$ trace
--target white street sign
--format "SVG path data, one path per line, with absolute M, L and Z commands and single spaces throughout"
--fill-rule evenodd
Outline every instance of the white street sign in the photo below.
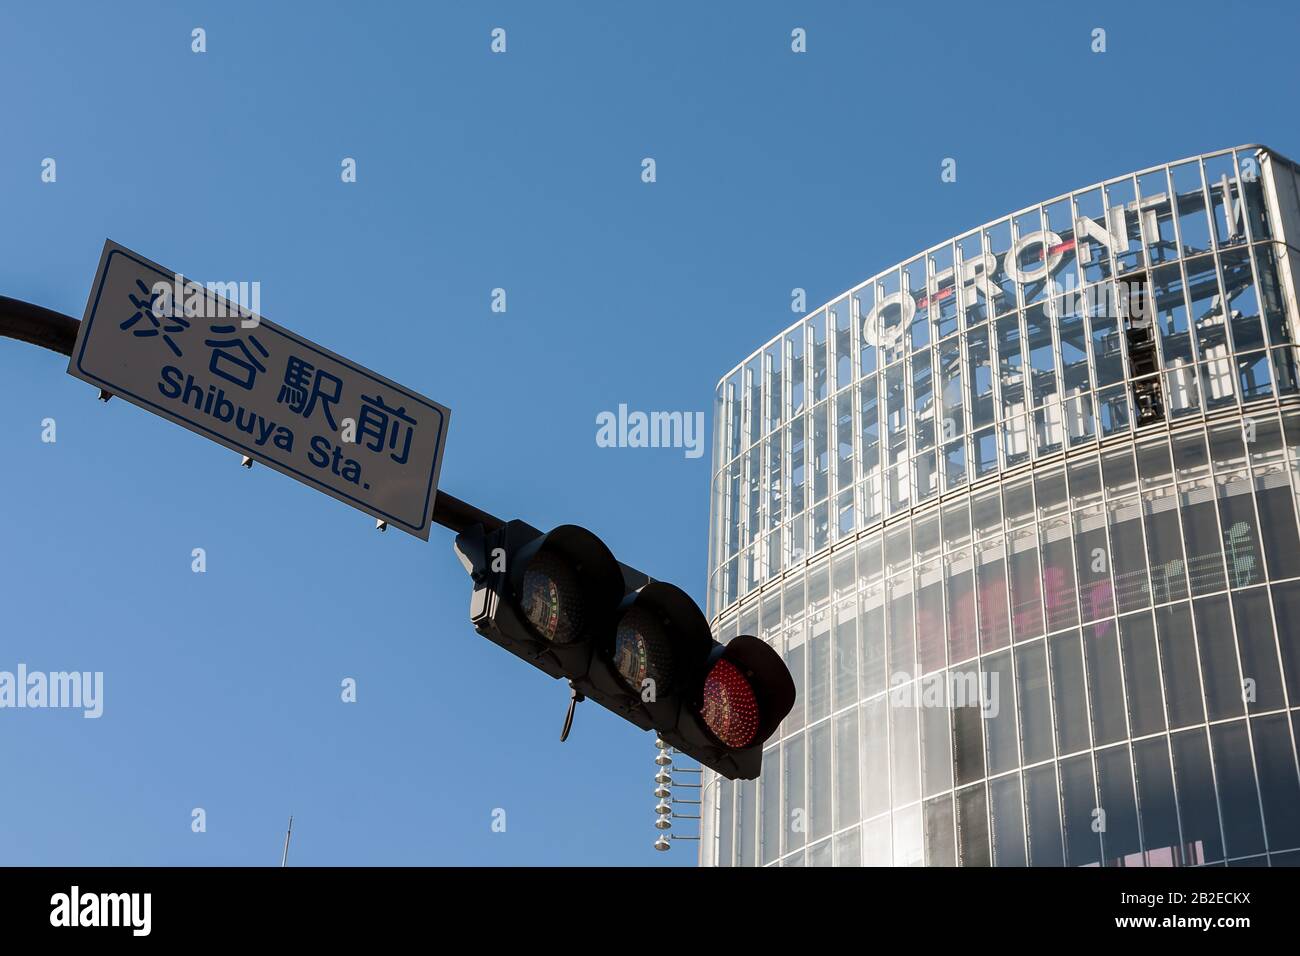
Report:
M 256 316 L 245 283 L 193 283 L 117 244 L 106 242 L 68 369 L 69 373 L 277 470 L 427 541 L 451 410 Z

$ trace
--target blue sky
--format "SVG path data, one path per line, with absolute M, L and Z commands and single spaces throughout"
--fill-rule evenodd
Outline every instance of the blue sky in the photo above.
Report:
M 704 599 L 709 463 L 674 450 L 598 448 L 595 416 L 609 409 L 708 411 L 717 377 L 791 321 L 790 289 L 804 287 L 813 306 L 919 249 L 1023 205 L 1129 170 L 1244 141 L 1300 156 L 1295 116 L 1297 14 L 1289 4 L 896 5 L 818 4 L 341 4 L 7 3 L 1 13 L 0 292 L 80 316 L 106 236 L 195 279 L 259 280 L 265 316 L 454 409 L 441 487 L 504 517 L 589 526 L 623 559 Z M 58 355 L 0 341 L 0 566 L 0 669 L 104 671 L 104 717 L 90 721 L 73 712 L 0 710 L 0 864 L 276 864 L 289 813 L 295 814 L 294 864 L 694 864 L 694 844 L 653 851 L 652 738 L 587 703 L 567 744 L 557 743 L 568 691 L 477 636 L 467 622 L 468 582 L 440 528 L 424 544 L 286 478 L 122 401 L 101 405 Z M 493 27 L 507 29 L 507 54 L 488 52 Z M 807 29 L 808 53 L 790 52 L 792 28 Z M 340 702 L 342 678 L 358 681 L 358 703 Z M 358 182 L 340 182 L 342 158 L 357 159 Z M 1090 52 L 1092 28 L 1107 29 L 1107 53 Z M 191 53 L 192 28 L 206 29 L 208 53 Z M 489 311 L 494 287 L 507 289 L 507 313 Z M 207 550 L 208 572 L 191 573 L 192 548 Z M 940 182 L 943 158 L 957 159 L 957 183 Z M 656 159 L 657 183 L 641 182 L 642 158 Z M 207 833 L 190 832 L 193 808 L 207 811 Z M 57 160 L 57 183 L 40 182 L 45 157 Z M 57 443 L 40 441 L 44 418 L 57 420 Z M 492 832 L 493 809 L 506 810 L 506 832 Z

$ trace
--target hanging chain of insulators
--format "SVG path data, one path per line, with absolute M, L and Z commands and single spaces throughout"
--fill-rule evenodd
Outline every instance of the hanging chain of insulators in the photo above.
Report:
M 656 817 L 655 826 L 660 832 L 654 843 L 655 850 L 666 851 L 672 847 L 667 831 L 672 828 L 671 786 L 673 781 L 670 772 L 673 760 L 669 747 L 663 739 L 657 737 L 655 743 L 658 752 L 655 759 L 657 769 L 653 794 L 659 802 L 655 808 Z

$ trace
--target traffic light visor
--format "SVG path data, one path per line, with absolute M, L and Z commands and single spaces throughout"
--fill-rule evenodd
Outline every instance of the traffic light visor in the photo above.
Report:
M 612 613 L 623 593 L 622 574 L 607 547 L 591 533 L 577 526 L 567 525 L 556 528 L 520 549 L 514 560 L 515 597 L 521 614 L 537 637 L 556 645 L 574 644 L 596 623 Z
M 795 700 L 795 688 L 788 670 L 777 652 L 757 638 L 743 634 L 729 642 L 714 659 L 705 676 L 700 697 L 700 717 L 711 734 L 728 749 L 738 750 L 765 742 L 792 708 Z
M 690 674 L 696 673 L 706 660 L 713 643 L 707 620 L 692 598 L 678 587 L 664 582 L 653 581 L 626 596 L 621 604 L 610 655 L 611 661 L 620 679 L 631 689 L 640 694 L 653 687 L 653 699 L 663 699 L 677 692 Z

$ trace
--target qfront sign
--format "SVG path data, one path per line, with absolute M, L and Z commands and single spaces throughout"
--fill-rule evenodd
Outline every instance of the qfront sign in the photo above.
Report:
M 427 541 L 451 410 L 261 318 L 248 306 L 246 285 L 216 284 L 204 288 L 110 241 L 105 245 L 68 369 L 69 373 Z M 218 291 L 235 293 L 244 302 L 232 302 Z
M 1061 286 L 1053 278 L 1069 253 L 1074 252 L 1085 265 L 1098 256 L 1122 256 L 1139 243 L 1157 243 L 1161 240 L 1156 214 L 1169 211 L 1171 197 L 1164 193 L 1107 209 L 1102 220 L 1076 216 L 1073 231 L 1063 236 L 1047 228 L 1022 234 L 1001 256 L 986 249 L 965 258 L 959 265 L 935 271 L 924 289 L 904 289 L 880 296 L 872 307 L 861 316 L 864 342 L 891 350 L 900 347 L 906 330 L 918 312 L 955 295 L 965 304 L 976 294 L 988 303 L 1006 294 L 1003 284 L 1006 280 L 1019 285 L 1053 280 L 1055 293 L 1069 291 L 1070 285 Z M 1238 194 L 1227 212 L 1227 229 L 1232 238 L 1244 233 L 1244 211 Z M 1236 194 L 1237 181 L 1224 176 L 1220 182 L 1210 184 L 1222 197 Z

